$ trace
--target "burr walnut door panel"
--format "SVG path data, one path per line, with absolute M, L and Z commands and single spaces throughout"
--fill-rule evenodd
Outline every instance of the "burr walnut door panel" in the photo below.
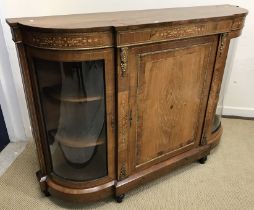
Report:
M 208 36 L 210 37 L 197 38 L 188 40 L 138 47 L 133 47 L 128 50 L 129 92 L 129 115 L 130 127 L 127 146 L 127 170 L 128 174 L 144 168 L 167 159 L 170 157 L 191 149 L 199 145 L 202 132 L 202 127 L 204 119 L 210 84 L 212 76 L 218 40 L 218 36 Z

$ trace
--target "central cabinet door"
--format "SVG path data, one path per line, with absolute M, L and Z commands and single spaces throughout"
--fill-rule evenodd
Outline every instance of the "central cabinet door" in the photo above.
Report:
M 170 157 L 186 151 L 198 146 L 200 142 L 210 84 L 212 76 L 218 40 L 218 36 L 210 36 L 208 37 L 198 38 L 144 46 L 128 48 L 128 70 L 129 74 L 127 75 L 129 96 L 129 125 L 128 142 L 126 148 L 127 174 L 130 175 L 135 171 L 140 170 L 167 159 Z

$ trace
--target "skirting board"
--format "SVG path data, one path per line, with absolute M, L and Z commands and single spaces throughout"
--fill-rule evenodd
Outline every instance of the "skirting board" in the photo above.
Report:
M 229 115 L 230 116 L 239 116 L 243 117 L 252 118 L 254 117 L 254 108 L 242 107 L 238 107 L 224 106 L 223 109 L 223 115 L 225 116 Z

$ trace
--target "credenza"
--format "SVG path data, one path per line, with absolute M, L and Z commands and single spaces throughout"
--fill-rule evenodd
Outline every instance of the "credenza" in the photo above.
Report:
M 180 166 L 196 161 L 204 164 L 208 154 L 219 142 L 222 132 L 222 127 L 215 114 L 229 46 L 231 39 L 240 36 L 248 10 L 236 6 L 226 5 L 210 6 L 113 12 L 43 17 L 16 18 L 6 19 L 10 26 L 17 49 L 33 134 L 36 145 L 40 169 L 37 174 L 41 189 L 47 196 L 51 195 L 74 202 L 82 202 L 95 201 L 111 195 L 120 203 L 126 192 L 146 182 L 161 176 Z

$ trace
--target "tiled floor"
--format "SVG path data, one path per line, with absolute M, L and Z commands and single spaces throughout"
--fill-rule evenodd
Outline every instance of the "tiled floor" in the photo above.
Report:
M 0 153 L 0 176 L 3 175 L 3 174 L 16 158 L 22 153 L 26 146 L 27 142 L 21 142 L 17 143 L 9 143 Z

